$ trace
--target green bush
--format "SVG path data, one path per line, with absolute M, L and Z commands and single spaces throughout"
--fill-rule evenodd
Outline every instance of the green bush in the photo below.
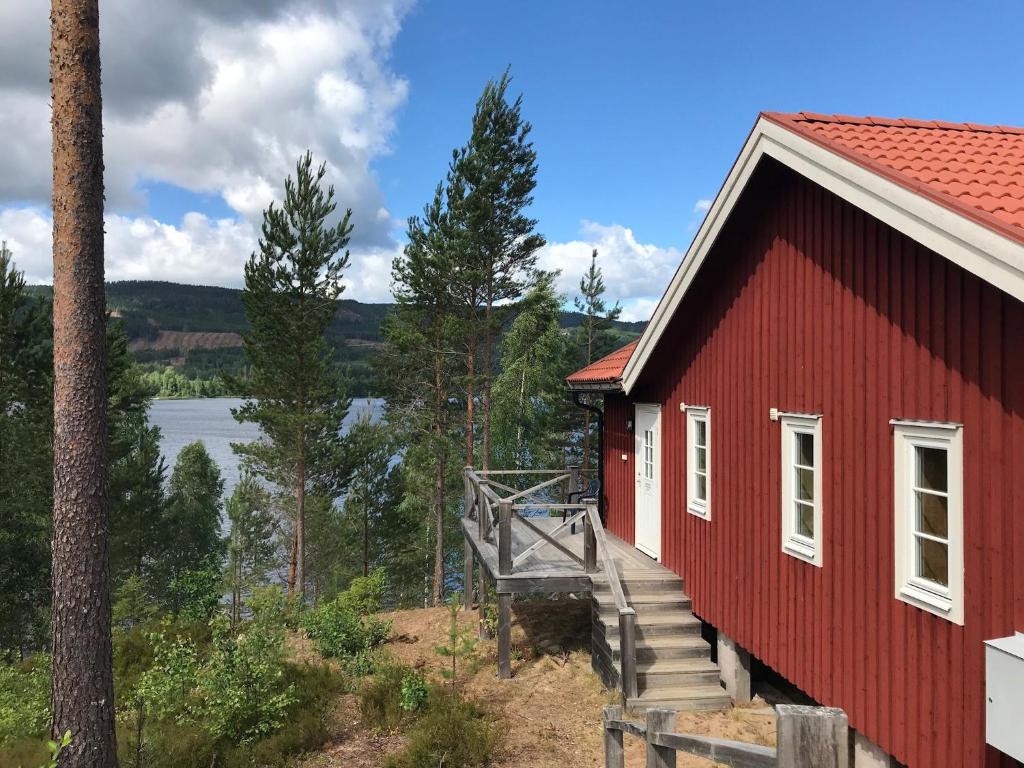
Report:
M 449 768 L 474 768 L 485 765 L 489 760 L 495 744 L 495 734 L 482 710 L 449 690 L 435 687 L 431 689 L 427 710 L 416 721 L 410 732 L 407 746 L 399 753 L 390 757 L 386 764 L 390 768 L 436 768 L 439 764 Z
M 0 665 L 0 746 L 16 740 L 45 738 L 48 731 L 51 668 L 49 655 L 40 654 L 18 665 Z
M 369 576 L 354 579 L 349 589 L 341 593 L 333 600 L 323 604 L 303 615 L 302 626 L 321 654 L 326 657 L 342 659 L 352 659 L 366 654 L 385 640 L 390 632 L 391 624 L 368 615 L 379 610 L 384 587 L 384 573 L 380 569 Z
M 426 681 L 420 673 L 414 670 L 408 670 L 403 677 L 400 695 L 400 707 L 407 712 L 413 712 L 421 710 L 426 704 L 429 691 Z

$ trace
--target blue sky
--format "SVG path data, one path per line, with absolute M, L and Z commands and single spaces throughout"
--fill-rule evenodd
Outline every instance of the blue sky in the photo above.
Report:
M 612 297 L 622 299 L 631 318 L 650 313 L 760 110 L 838 112 L 1024 125 L 1024 3 L 1014 0 L 980 2 L 732 3 L 418 0 L 302 0 L 223 6 L 212 0 L 168 0 L 156 11 L 143 0 L 120 0 L 103 21 L 108 202 L 108 278 L 166 278 L 195 283 L 240 284 L 242 263 L 254 243 L 262 207 L 274 197 L 296 154 L 307 146 L 328 162 L 342 202 L 356 209 L 349 296 L 365 300 L 387 300 L 390 261 L 400 249 L 404 219 L 419 211 L 444 173 L 451 149 L 465 140 L 475 99 L 486 81 L 510 66 L 539 155 L 540 172 L 533 213 L 551 244 L 541 260 L 566 271 L 559 286 L 570 296 L 592 247 L 599 247 Z M 0 130 L 11 139 L 0 159 L 0 228 L 31 279 L 48 280 L 48 134 L 45 73 L 46 12 L 30 3 L 0 11 Z

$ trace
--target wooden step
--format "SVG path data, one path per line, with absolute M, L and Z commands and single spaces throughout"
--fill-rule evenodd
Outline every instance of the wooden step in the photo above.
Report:
M 628 600 L 631 595 L 644 593 L 649 594 L 684 594 L 683 581 L 678 577 L 670 574 L 662 575 L 655 573 L 655 575 L 642 575 L 621 579 L 622 589 Z M 592 585 L 592 593 L 597 594 L 610 593 L 610 586 L 608 580 L 601 574 L 596 574 L 591 577 Z
M 627 597 L 627 604 L 639 612 L 642 608 L 659 607 L 682 610 L 690 612 L 692 604 L 690 598 L 681 592 L 675 593 L 655 593 L 645 592 L 635 593 Z M 601 610 L 616 611 L 615 599 L 610 592 L 594 593 L 591 601 Z
M 689 613 L 680 611 L 654 612 L 638 615 L 636 626 L 636 636 L 638 645 L 643 640 L 654 637 L 667 635 L 700 636 L 701 622 Z M 617 638 L 619 633 L 617 616 L 614 621 L 597 620 L 604 629 L 605 636 L 609 638 L 613 637 Z
M 670 635 L 647 638 L 638 642 L 636 648 L 637 664 L 664 659 L 710 658 L 710 645 L 699 636 L 689 635 L 674 636 Z M 592 642 L 598 650 L 617 662 L 620 658 L 618 633 L 611 637 L 604 633 L 595 631 L 592 636 Z
M 627 700 L 627 707 L 635 711 L 645 711 L 650 707 L 669 708 L 679 711 L 690 710 L 723 710 L 731 708 L 731 700 L 720 685 L 709 685 L 683 686 L 659 688 L 643 692 L 638 697 Z
M 638 664 L 637 675 L 638 688 L 641 692 L 668 687 L 684 687 L 706 685 L 717 685 L 721 679 L 718 667 L 707 658 L 692 658 L 690 659 L 660 660 Z

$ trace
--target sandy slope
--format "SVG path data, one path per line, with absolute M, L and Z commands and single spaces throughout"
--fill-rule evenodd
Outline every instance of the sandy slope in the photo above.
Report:
M 590 625 L 588 601 L 565 600 L 517 603 L 515 607 L 513 679 L 504 682 L 496 678 L 496 646 L 492 640 L 478 645 L 480 657 L 475 670 L 466 669 L 462 684 L 467 695 L 488 709 L 496 720 L 501 737 L 492 765 L 501 768 L 596 768 L 603 765 L 603 744 L 600 724 L 603 705 L 615 701 L 615 693 L 604 690 L 590 668 L 588 642 Z M 308 768 L 375 768 L 383 764 L 384 755 L 402 746 L 400 735 L 368 733 L 360 723 L 357 703 L 353 697 L 343 697 L 337 711 L 338 740 L 302 764 Z M 442 661 L 433 649 L 445 641 L 449 614 L 444 608 L 400 611 L 385 616 L 394 623 L 388 649 L 397 660 L 436 675 Z M 676 730 L 773 745 L 775 720 L 759 700 L 752 707 L 717 713 L 680 713 Z M 640 768 L 644 765 L 643 751 L 637 739 L 627 736 L 627 767 Z M 679 766 L 711 766 L 711 762 L 679 755 Z M 462 612 L 459 619 L 468 627 L 476 627 L 476 615 Z

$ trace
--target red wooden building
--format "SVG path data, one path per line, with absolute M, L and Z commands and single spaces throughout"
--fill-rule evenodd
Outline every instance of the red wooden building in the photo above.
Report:
M 681 575 L 697 616 L 822 704 L 844 708 L 853 727 L 896 760 L 914 768 L 1019 764 L 986 743 L 985 642 L 1024 629 L 1024 129 L 813 114 L 762 114 L 639 342 L 569 377 L 570 387 L 604 392 L 604 503 L 608 529 Z M 1024 730 L 1024 690 L 1019 690 L 1019 725 Z

